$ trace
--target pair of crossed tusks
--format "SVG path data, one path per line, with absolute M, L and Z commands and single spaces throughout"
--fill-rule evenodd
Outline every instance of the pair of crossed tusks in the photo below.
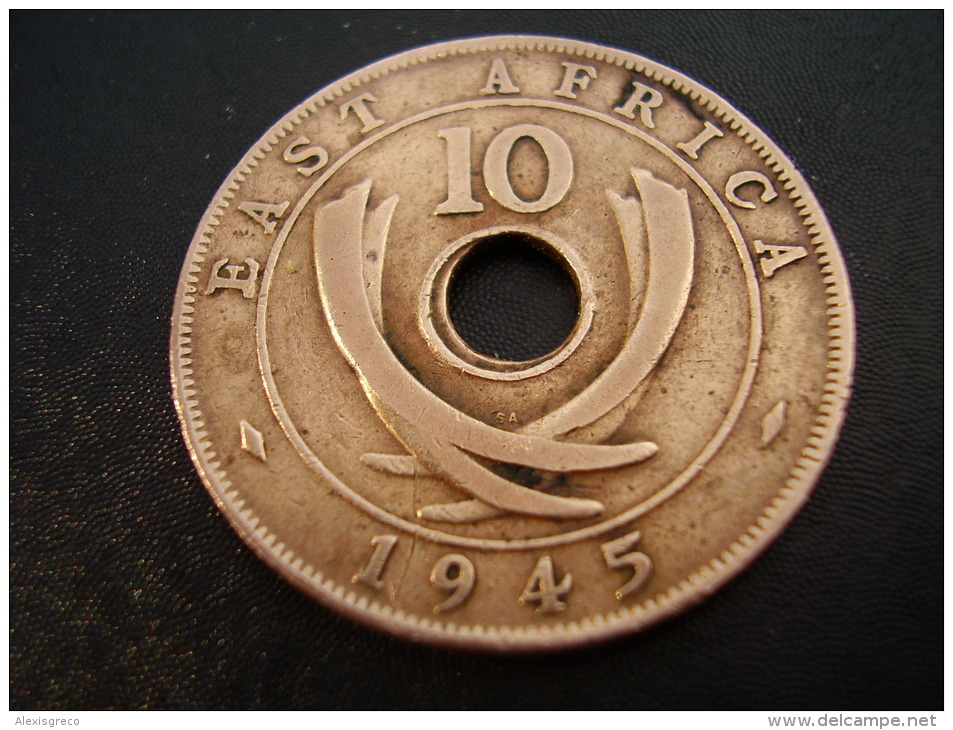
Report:
M 431 392 L 403 366 L 380 332 L 380 282 L 369 285 L 365 278 L 365 250 L 376 250 L 379 267 L 397 197 L 391 196 L 372 211 L 366 210 L 372 182 L 367 180 L 348 189 L 340 199 L 318 207 L 314 221 L 315 261 L 323 307 L 336 343 L 358 375 L 365 394 L 386 425 L 413 456 L 367 454 L 362 461 L 375 469 L 401 474 L 433 473 L 477 498 L 462 503 L 426 507 L 417 513 L 423 518 L 448 521 L 471 521 L 509 512 L 552 518 L 584 518 L 600 514 L 605 507 L 597 500 L 556 496 L 527 488 L 499 476 L 474 460 L 472 454 L 499 462 L 556 472 L 603 470 L 643 461 L 659 450 L 651 441 L 617 445 L 579 444 L 553 439 L 596 421 L 618 406 L 651 372 L 669 344 L 686 306 L 693 271 L 694 239 L 687 193 L 655 178 L 647 170 L 632 168 L 631 173 L 641 201 L 606 191 L 621 230 L 631 275 L 647 243 L 647 279 L 639 318 L 613 362 L 579 396 L 516 432 L 503 431 L 466 415 Z M 633 319 L 639 307 L 633 302 Z

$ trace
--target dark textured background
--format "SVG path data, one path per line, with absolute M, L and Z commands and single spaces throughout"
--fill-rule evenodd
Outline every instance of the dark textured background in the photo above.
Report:
M 11 270 L 11 708 L 819 708 L 924 709 L 942 707 L 942 13 L 934 13 L 428 12 L 264 14 L 10 14 Z M 763 128 L 805 172 L 831 221 L 850 270 L 858 317 L 858 361 L 854 400 L 835 457 L 808 505 L 778 542 L 752 568 L 699 608 L 649 631 L 598 648 L 550 657 L 496 658 L 416 646 L 367 631 L 314 604 L 269 571 L 235 535 L 202 488 L 179 434 L 167 376 L 169 316 L 180 266 L 201 214 L 233 165 L 272 123 L 315 90 L 375 59 L 422 44 L 469 35 L 517 32 L 570 36 L 636 51 L 676 68 L 720 92 Z

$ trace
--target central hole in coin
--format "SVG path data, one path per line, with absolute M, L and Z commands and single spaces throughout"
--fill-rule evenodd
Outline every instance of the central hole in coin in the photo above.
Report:
M 475 244 L 463 257 L 455 269 L 449 284 L 448 299 L 449 318 L 455 330 L 468 345 L 483 355 L 509 361 L 524 361 L 542 357 L 559 348 L 572 333 L 580 311 L 580 293 L 564 259 L 545 242 L 523 233 L 506 232 L 488 236 Z

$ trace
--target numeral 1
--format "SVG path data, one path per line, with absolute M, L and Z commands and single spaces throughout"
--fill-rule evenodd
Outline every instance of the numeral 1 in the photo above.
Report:
M 381 577 L 398 538 L 392 535 L 374 536 L 371 540 L 374 551 L 365 567 L 351 578 L 353 583 L 362 583 L 377 590 L 383 588 Z
M 448 192 L 447 199 L 436 207 L 436 214 L 450 214 L 480 212 L 483 210 L 483 204 L 473 199 L 470 173 L 471 161 L 471 130 L 466 127 L 455 127 L 438 130 L 437 136 L 447 141 Z

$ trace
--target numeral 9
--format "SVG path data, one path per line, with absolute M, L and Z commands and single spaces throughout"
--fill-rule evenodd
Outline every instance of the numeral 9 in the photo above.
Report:
M 452 592 L 448 598 L 434 608 L 434 612 L 444 612 L 456 608 L 466 600 L 472 591 L 475 583 L 475 570 L 473 565 L 465 556 L 457 554 L 447 554 L 437 561 L 431 573 L 431 580 L 434 585 L 443 590 Z

